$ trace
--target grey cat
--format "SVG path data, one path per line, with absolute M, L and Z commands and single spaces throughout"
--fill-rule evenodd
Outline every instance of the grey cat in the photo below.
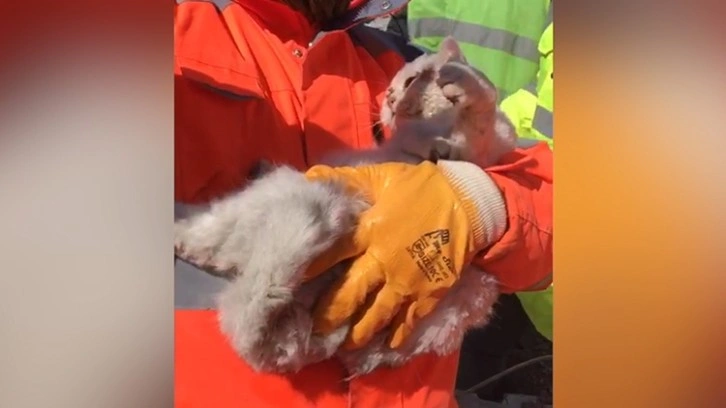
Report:
M 380 114 L 381 122 L 390 127 L 394 136 L 380 146 L 371 150 L 342 152 L 325 157 L 320 164 L 349 166 L 359 164 L 389 162 L 417 163 L 427 159 L 465 160 L 486 167 L 497 162 L 502 155 L 515 148 L 517 140 L 516 131 L 506 115 L 498 108 L 496 88 L 485 75 L 467 63 L 456 41 L 450 36 L 443 40 L 438 53 L 422 56 L 404 66 L 394 77 L 388 89 Z
M 175 223 L 175 249 L 178 256 L 230 281 L 217 298 L 220 328 L 240 356 L 255 370 L 273 372 L 294 372 L 309 364 L 333 357 L 340 359 L 352 377 L 368 373 L 380 366 L 399 366 L 417 355 L 431 352 L 445 355 L 458 350 L 466 330 L 486 324 L 499 294 L 496 279 L 475 267 L 464 268 L 458 281 L 430 314 L 422 319 L 401 347 L 395 350 L 386 346 L 387 331 L 383 330 L 364 348 L 354 351 L 338 350 L 350 328 L 350 323 L 325 336 L 313 334 L 311 312 L 317 298 L 346 270 L 347 263 L 341 263 L 312 281 L 302 283 L 303 272 L 312 260 L 335 243 L 338 238 L 354 230 L 359 214 L 370 207 L 364 198 L 347 195 L 342 187 L 331 182 L 310 182 L 300 172 L 284 166 L 269 168 L 244 189 L 198 209 L 195 214 Z M 377 148 L 365 151 L 344 151 L 327 157 L 321 162 L 330 165 L 356 165 L 396 161 L 414 163 L 429 159 L 465 160 L 486 167 L 514 148 L 517 137 L 512 125 L 497 107 L 496 89 L 484 75 L 466 63 L 456 41 L 447 37 L 436 54 L 422 56 L 403 67 L 391 82 L 381 114 L 382 122 L 391 128 L 393 136 Z

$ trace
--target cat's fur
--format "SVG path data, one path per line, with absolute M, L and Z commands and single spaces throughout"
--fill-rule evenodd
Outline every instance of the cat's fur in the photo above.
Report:
M 437 53 L 422 56 L 404 66 L 393 78 L 383 101 L 380 114 L 381 123 L 392 129 L 393 137 L 374 149 L 335 153 L 322 160 L 321 164 L 336 165 L 351 165 L 391 161 L 413 163 L 428 159 L 463 160 L 487 167 L 497 162 L 502 155 L 514 149 L 518 136 L 510 121 L 497 105 L 497 92 L 495 87 L 485 75 L 467 63 L 456 41 L 450 36 L 443 40 Z
M 264 173 L 243 190 L 215 202 L 175 225 L 175 246 L 177 255 L 231 281 L 218 298 L 220 326 L 237 352 L 256 370 L 279 372 L 297 371 L 305 365 L 336 356 L 344 363 L 352 377 L 367 373 L 381 365 L 398 366 L 421 353 L 449 354 L 459 347 L 466 330 L 486 323 L 498 293 L 496 279 L 473 267 L 465 268 L 457 282 L 432 313 L 422 319 L 400 349 L 392 350 L 384 344 L 389 332 L 383 330 L 364 348 L 353 352 L 338 350 L 350 328 L 347 324 L 327 336 L 313 335 L 310 311 L 319 295 L 346 270 L 346 263 L 341 264 L 310 282 L 301 283 L 302 274 L 312 259 L 335 243 L 338 238 L 354 229 L 358 215 L 370 206 L 363 198 L 346 195 L 341 187 L 332 183 L 308 182 L 301 173 L 286 167 L 280 167 Z M 393 130 L 393 137 L 377 149 L 337 154 L 324 160 L 325 164 L 350 165 L 396 161 L 418 163 L 431 157 L 471 161 L 483 166 L 493 164 L 500 156 L 513 148 L 516 138 L 513 128 L 496 107 L 496 91 L 485 76 L 466 64 L 455 41 L 446 38 L 439 53 L 424 56 L 405 66 L 393 80 L 381 114 L 382 120 Z

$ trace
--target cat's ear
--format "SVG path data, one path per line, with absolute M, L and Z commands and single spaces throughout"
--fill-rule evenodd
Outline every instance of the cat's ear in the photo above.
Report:
M 444 54 L 445 58 L 447 62 L 452 61 L 456 61 L 466 63 L 466 60 L 462 51 L 457 41 L 451 36 L 445 37 L 440 46 L 439 52 Z

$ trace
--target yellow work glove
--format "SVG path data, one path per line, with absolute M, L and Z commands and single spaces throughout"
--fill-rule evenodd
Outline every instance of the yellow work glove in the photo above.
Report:
M 344 239 L 314 262 L 308 270 L 308 276 L 315 276 L 341 260 L 356 257 L 348 271 L 319 301 L 314 312 L 315 331 L 328 334 L 351 318 L 353 325 L 344 347 L 350 349 L 361 348 L 380 330 L 391 324 L 392 334 L 388 344 L 394 348 L 401 345 L 413 328 L 415 322 L 430 312 L 457 280 L 462 270 L 477 252 L 492 244 L 503 234 L 506 227 L 506 212 L 501 194 L 494 183 L 484 171 L 471 163 L 441 161 L 437 164 L 427 162 L 417 165 L 389 163 L 357 167 L 339 167 L 315 166 L 305 174 L 309 180 L 341 182 L 352 193 L 362 194 L 373 206 L 361 215 L 355 234 Z

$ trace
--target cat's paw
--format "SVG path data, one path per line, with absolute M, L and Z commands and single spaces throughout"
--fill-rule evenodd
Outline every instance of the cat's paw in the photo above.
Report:
M 452 140 L 443 138 L 436 138 L 432 143 L 430 155 L 429 160 L 435 163 L 439 160 L 458 160 L 459 158 L 458 150 L 459 150 L 458 146 Z
M 440 68 L 437 80 L 437 84 L 442 90 L 443 95 L 447 98 L 455 105 L 466 107 L 477 101 L 484 101 L 495 103 L 496 99 L 496 89 L 492 86 L 480 75 L 471 67 L 459 62 L 449 62 Z

